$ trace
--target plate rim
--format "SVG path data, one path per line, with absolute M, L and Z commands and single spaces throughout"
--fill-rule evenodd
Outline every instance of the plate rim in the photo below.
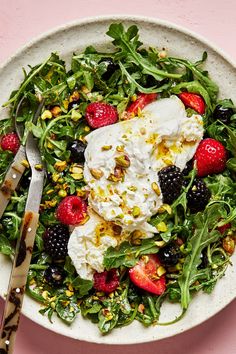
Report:
M 156 17 L 137 15 L 107 14 L 109 15 L 94 16 L 84 17 L 73 21 L 69 21 L 64 24 L 56 26 L 49 30 L 35 36 L 24 44 L 22 45 L 12 54 L 5 60 L 0 63 L 0 72 L 13 61 L 21 56 L 28 50 L 39 42 L 59 32 L 78 26 L 95 23 L 100 23 L 106 21 L 112 22 L 117 21 L 123 22 L 124 21 L 142 22 L 148 24 L 160 25 L 160 26 L 180 32 L 197 40 L 204 44 L 219 55 L 236 71 L 236 59 L 223 50 L 212 41 L 207 39 L 203 36 L 183 26 L 177 24 L 170 21 L 161 19 Z M 25 314 L 24 308 L 22 314 L 32 321 L 48 330 L 61 335 L 82 341 L 110 345 L 128 345 L 151 342 L 172 337 L 195 328 L 222 311 L 222 310 L 236 299 L 236 292 L 231 299 L 223 303 L 223 306 L 215 313 L 210 315 L 202 321 L 182 330 L 176 330 L 171 336 L 167 336 L 160 338 L 150 338 L 137 340 L 136 343 L 124 340 L 120 341 L 103 341 L 102 336 L 100 338 L 80 339 L 78 337 L 74 337 L 71 333 L 64 334 L 59 331 L 59 329 L 50 327 L 50 322 L 48 325 L 40 323 Z M 0 293 L 0 297 L 5 301 L 4 297 Z

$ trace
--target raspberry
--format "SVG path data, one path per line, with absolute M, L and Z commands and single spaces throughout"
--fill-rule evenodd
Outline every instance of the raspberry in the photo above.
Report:
M 118 120 L 118 116 L 116 108 L 109 104 L 104 103 L 100 102 L 94 102 L 92 103 L 91 103 L 87 106 L 86 111 L 85 117 L 90 127 L 94 128 L 94 129 L 113 124 Z
M 56 265 L 51 264 L 46 270 L 45 269 L 44 276 L 46 282 L 55 287 L 58 287 L 62 285 L 65 278 L 65 274 L 62 268 Z
M 55 260 L 59 260 L 64 259 L 67 255 L 68 251 L 67 247 L 68 245 L 69 235 L 69 231 L 67 226 L 61 224 L 57 224 L 47 228 L 43 236 L 44 246 L 45 251 Z
M 87 207 L 87 206 L 84 200 L 79 197 L 75 196 L 68 196 L 63 199 L 58 206 L 56 213 L 56 216 L 59 221 L 63 224 L 68 225 L 73 225 L 78 224 L 82 221 L 83 221 L 86 215 Z
M 227 154 L 225 147 L 218 141 L 214 139 L 210 138 L 206 138 L 201 141 L 196 151 L 194 158 L 196 162 L 197 169 L 197 173 L 198 177 L 202 177 L 213 174 L 223 172 L 226 166 Z
M 158 174 L 160 186 L 163 197 L 163 202 L 168 204 L 172 204 L 172 203 L 179 195 L 181 191 L 183 183 L 183 175 L 178 167 L 172 165 L 164 168 L 159 171 Z
M 119 285 L 119 278 L 116 269 L 111 269 L 111 270 L 100 273 L 96 272 L 94 275 L 94 286 L 95 290 L 100 291 L 107 293 L 110 293 L 116 290 L 116 289 Z
M 187 198 L 188 204 L 189 209 L 194 213 L 205 209 L 205 207 L 208 203 L 211 196 L 211 194 L 204 181 L 200 179 L 196 178 L 193 182 L 193 183 L 190 189 L 187 194 Z
M 16 154 L 20 146 L 20 141 L 17 134 L 13 132 L 2 136 L 1 142 L 0 146 L 1 145 L 2 150 L 8 150 L 12 152 L 14 154 Z

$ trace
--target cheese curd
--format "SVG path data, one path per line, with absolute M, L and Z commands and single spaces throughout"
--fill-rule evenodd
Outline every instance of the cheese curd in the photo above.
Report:
M 155 214 L 162 204 L 162 197 L 158 182 L 157 172 L 165 166 L 173 164 L 183 169 L 188 161 L 193 157 L 195 150 L 203 135 L 202 117 L 197 114 L 188 119 L 183 103 L 175 96 L 151 103 L 142 111 L 142 116 L 98 129 L 89 134 L 86 138 L 88 144 L 85 153 L 84 177 L 90 191 L 89 204 L 100 216 L 106 220 L 115 222 L 127 230 L 132 231 L 138 227 L 149 228 L 147 222 L 151 216 Z
M 151 216 L 155 214 L 162 205 L 162 196 L 158 180 L 158 171 L 166 166 L 174 164 L 182 170 L 186 164 L 193 156 L 199 143 L 203 136 L 203 127 L 202 116 L 195 114 L 188 118 L 184 106 L 176 95 L 169 98 L 161 99 L 148 105 L 142 112 L 141 117 L 137 117 L 95 130 L 85 137 L 88 143 L 85 153 L 84 177 L 87 184 L 87 188 L 90 192 L 88 202 L 90 219 L 84 225 L 76 226 L 70 237 L 68 248 L 68 252 L 79 275 L 83 278 L 92 279 L 94 271 L 102 272 L 104 270 L 103 263 L 103 256 L 108 247 L 114 247 L 138 230 L 141 238 L 152 237 L 157 230 L 148 223 Z M 120 227 L 119 235 L 114 231 L 114 227 Z

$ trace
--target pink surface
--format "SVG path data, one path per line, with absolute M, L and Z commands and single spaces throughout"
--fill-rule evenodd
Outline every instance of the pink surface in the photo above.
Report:
M 116 2 L 109 0 L 72 0 L 63 2 L 58 0 L 41 0 L 37 2 L 33 0 L 0 0 L 1 9 L 0 14 L 0 62 L 4 61 L 22 45 L 35 36 L 43 32 L 66 22 L 88 16 L 93 16 L 109 14 L 127 14 L 151 16 L 174 22 L 199 33 L 213 42 L 227 52 L 236 62 L 236 49 L 234 37 L 236 28 L 235 19 L 236 4 L 234 0 L 144 0 L 132 0 L 128 1 L 120 0 Z M 64 354 L 87 353 L 106 354 L 110 353 L 139 354 L 144 353 L 149 354 L 153 353 L 164 354 L 223 354 L 236 354 L 235 332 L 236 324 L 236 300 L 223 311 L 203 324 L 185 333 L 172 338 L 148 344 L 127 346 L 109 346 L 90 344 L 69 339 L 46 330 L 33 323 L 28 319 L 22 317 L 15 350 L 15 354 Z M 0 313 L 3 307 L 3 301 L 0 299 Z

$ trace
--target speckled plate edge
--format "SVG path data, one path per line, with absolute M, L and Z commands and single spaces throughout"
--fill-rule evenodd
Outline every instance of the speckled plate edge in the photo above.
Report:
M 185 318 L 189 319 L 189 322 L 183 321 L 179 322 L 175 325 L 168 327 L 164 327 L 168 330 L 161 331 L 159 326 L 147 328 L 143 328 L 137 321 L 130 326 L 122 329 L 117 329 L 112 333 L 106 336 L 101 336 L 94 325 L 85 320 L 79 319 L 82 324 L 82 326 L 76 320 L 76 324 L 71 327 L 67 326 L 57 319 L 52 325 L 47 319 L 36 312 L 36 303 L 27 297 L 24 304 L 23 313 L 33 321 L 57 333 L 77 339 L 98 343 L 109 344 L 132 344 L 153 341 L 169 337 L 185 331 L 199 324 L 208 319 L 221 310 L 233 300 L 236 296 L 236 286 L 232 287 L 231 291 L 225 294 L 226 289 L 222 282 L 221 287 L 224 288 L 224 296 L 219 296 L 216 292 L 209 296 L 203 294 L 194 299 L 195 311 L 191 306 L 188 314 Z M 54 35 L 60 33 L 82 26 L 93 24 L 100 24 L 104 22 L 133 22 L 137 24 L 144 24 L 147 26 L 159 26 L 167 30 L 174 31 L 181 33 L 191 40 L 199 42 L 204 45 L 219 57 L 224 60 L 236 77 L 236 65 L 234 61 L 220 49 L 202 37 L 186 29 L 163 20 L 139 16 L 106 15 L 108 16 L 88 18 L 71 22 L 63 26 L 58 27 L 39 36 L 20 49 L 4 63 L 0 67 L 0 75 L 7 67 L 32 50 L 37 44 Z M 0 285 L 0 293 L 2 297 L 6 290 L 9 271 L 10 267 L 5 257 L 0 256 L 0 264 L 2 268 L 1 272 L 5 275 L 4 279 Z M 235 278 L 235 271 L 231 267 L 226 277 Z M 211 305 L 212 310 L 205 313 L 205 305 Z M 204 307 L 199 301 L 199 297 L 204 301 Z M 236 258 L 234 255 L 234 263 L 236 263 Z M 203 312 L 199 312 L 202 308 Z M 35 319 L 32 313 L 35 314 Z

